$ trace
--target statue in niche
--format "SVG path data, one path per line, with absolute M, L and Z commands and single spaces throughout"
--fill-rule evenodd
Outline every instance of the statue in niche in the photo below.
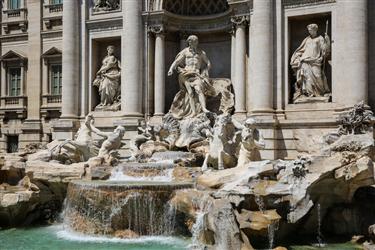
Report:
M 96 110 L 107 110 L 116 111 L 120 109 L 120 84 L 121 70 L 120 61 L 115 57 L 114 53 L 115 49 L 114 46 L 107 46 L 107 56 L 103 59 L 101 68 L 99 70 L 93 83 L 94 86 L 98 87 L 100 98 L 100 104 L 96 108 Z
M 207 107 L 207 97 L 216 97 L 220 96 L 220 106 L 219 111 L 222 113 L 229 113 L 233 111 L 234 101 L 234 96 L 231 90 L 231 82 L 227 79 L 210 79 L 208 74 L 211 64 L 205 52 L 198 47 L 198 36 L 192 35 L 187 38 L 188 47 L 179 52 L 171 66 L 168 72 L 168 76 L 172 75 L 175 69 L 179 74 L 178 79 L 180 87 L 180 91 L 176 95 L 171 106 L 169 113 L 176 119 L 191 118 L 195 117 L 202 113 L 210 113 Z
M 324 38 L 318 34 L 318 24 L 311 24 L 307 26 L 309 36 L 305 38 L 301 44 L 292 55 L 290 64 L 295 73 L 296 78 L 295 91 L 293 98 L 293 103 L 316 102 L 328 102 L 331 94 L 330 91 L 325 73 L 325 61 L 330 52 L 330 39 L 326 31 Z
M 120 5 L 120 1 L 118 0 L 94 0 L 94 5 L 93 10 L 96 11 L 107 11 L 119 9 Z

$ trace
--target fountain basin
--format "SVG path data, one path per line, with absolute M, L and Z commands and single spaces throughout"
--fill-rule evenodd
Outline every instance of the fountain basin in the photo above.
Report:
M 178 182 L 146 182 L 102 181 L 74 181 L 69 184 L 64 212 L 64 223 L 72 229 L 83 233 L 90 234 L 110 235 L 117 236 L 124 238 L 134 238 L 145 235 L 171 235 L 184 234 L 189 231 L 180 223 L 176 223 L 180 215 L 176 214 L 176 209 L 171 205 L 169 201 L 173 196 L 175 190 L 190 188 L 194 187 L 192 183 Z

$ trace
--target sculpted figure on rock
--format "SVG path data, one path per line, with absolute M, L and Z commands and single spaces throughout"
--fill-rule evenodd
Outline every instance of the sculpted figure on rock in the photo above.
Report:
M 296 78 L 295 91 L 293 98 L 294 103 L 304 102 L 319 101 L 328 102 L 330 95 L 330 91 L 325 73 L 325 61 L 330 51 L 330 38 L 326 32 L 324 38 L 318 34 L 318 24 L 311 24 L 307 26 L 309 36 L 305 38 L 301 44 L 292 55 L 290 64 L 295 73 Z
M 119 97 L 120 99 L 120 80 L 121 72 L 120 61 L 116 58 L 114 54 L 115 50 L 114 46 L 107 46 L 107 56 L 103 59 L 101 67 L 97 73 L 93 85 L 98 87 L 100 98 L 100 104 L 95 109 L 109 110 L 113 110 L 114 111 L 119 110 L 120 106 Z
M 198 36 L 192 35 L 187 38 L 188 47 L 184 49 L 177 55 L 168 72 L 168 76 L 172 76 L 174 69 L 179 73 L 178 79 L 180 87 L 180 91 L 176 94 L 169 112 L 176 118 L 179 119 L 195 117 L 201 113 L 209 113 L 207 105 L 207 96 L 213 97 L 221 94 L 220 106 L 219 110 L 224 113 L 228 113 L 233 110 L 234 100 L 234 96 L 231 92 L 231 82 L 227 79 L 209 79 L 209 69 L 211 68 L 211 64 L 205 52 L 198 47 Z

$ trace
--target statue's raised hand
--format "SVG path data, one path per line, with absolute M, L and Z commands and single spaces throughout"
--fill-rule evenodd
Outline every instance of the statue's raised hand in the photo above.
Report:
M 171 68 L 168 72 L 168 76 L 174 75 L 173 74 L 173 70 Z

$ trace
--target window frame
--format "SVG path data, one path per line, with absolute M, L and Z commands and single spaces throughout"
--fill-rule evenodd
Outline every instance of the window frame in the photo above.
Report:
M 48 78 L 49 76 L 48 83 L 48 91 L 50 95 L 61 95 L 62 93 L 62 63 L 60 62 L 50 62 L 48 65 Z M 54 66 L 59 66 L 60 68 L 59 76 L 57 78 L 59 83 L 58 84 L 58 92 L 54 92 L 54 89 L 56 89 L 54 86 L 54 81 L 53 83 L 54 78 L 53 74 L 53 70 L 52 70 Z
M 9 10 L 14 10 L 21 9 L 22 2 L 21 4 L 21 1 L 23 0 L 8 0 L 8 2 L 7 6 Z M 15 5 L 17 5 L 15 8 L 14 3 L 16 2 L 17 4 Z
M 22 67 L 20 66 L 10 66 L 8 67 L 7 68 L 7 78 L 8 76 L 7 83 L 8 91 L 8 96 L 12 97 L 16 97 L 21 96 L 22 91 Z M 16 85 L 15 89 L 12 81 L 14 80 L 13 79 L 11 72 L 13 70 L 19 70 L 19 74 L 17 78 L 15 79 L 16 81 Z M 13 96 L 13 90 L 15 90 L 15 94 Z

